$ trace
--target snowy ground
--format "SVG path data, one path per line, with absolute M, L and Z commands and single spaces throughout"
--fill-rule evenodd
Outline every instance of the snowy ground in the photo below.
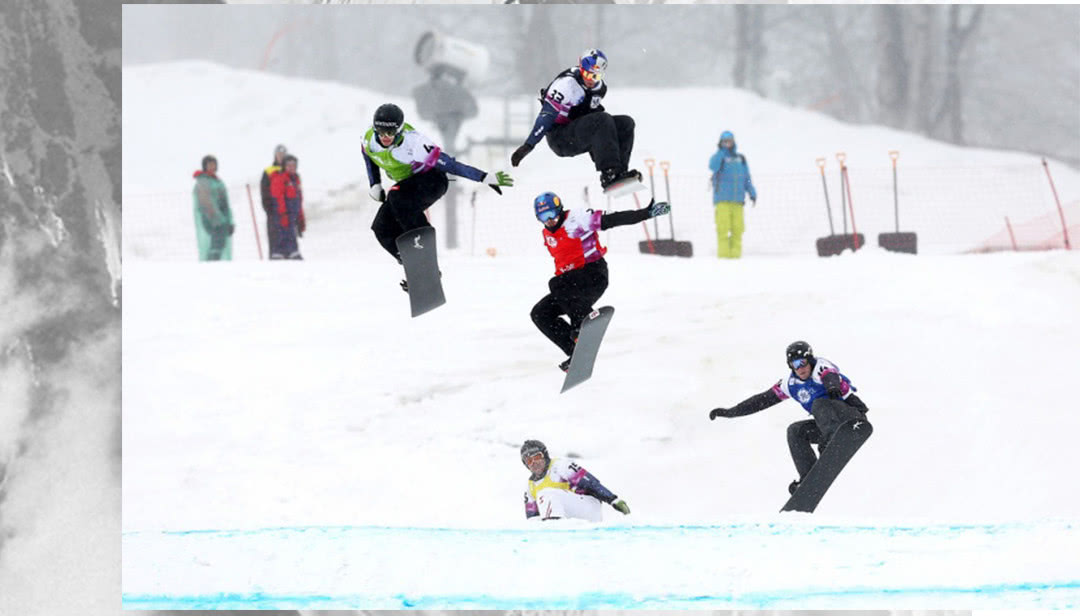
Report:
M 128 265 L 124 345 L 124 594 L 128 607 L 198 606 L 321 607 L 507 607 L 621 607 L 643 598 L 679 606 L 1075 607 L 1080 604 L 1080 548 L 1077 544 L 1074 440 L 1080 424 L 1062 390 L 1079 337 L 1074 308 L 1080 300 L 1080 260 L 1073 252 L 923 258 L 871 252 L 834 259 L 749 259 L 736 263 L 611 255 L 612 285 L 603 301 L 618 308 L 592 381 L 560 397 L 559 352 L 532 327 L 526 313 L 545 288 L 548 260 L 445 256 L 447 306 L 411 321 L 392 261 Z M 806 415 L 792 402 L 745 419 L 708 422 L 707 411 L 765 389 L 784 373 L 782 347 L 803 337 L 850 375 L 870 407 L 875 434 L 812 516 L 777 514 L 794 473 L 784 442 L 785 426 Z M 526 477 L 516 452 L 524 438 L 541 438 L 559 455 L 574 455 L 632 505 L 631 517 L 608 515 L 604 532 L 526 524 L 520 503 Z M 589 579 L 556 592 L 524 581 L 553 566 L 567 566 Z M 416 576 L 417 560 L 439 568 L 440 575 Z
M 559 396 L 561 355 L 529 322 L 528 311 L 544 292 L 552 267 L 528 203 L 538 191 L 553 189 L 579 204 L 583 186 L 596 184 L 586 162 L 558 160 L 538 147 L 504 199 L 481 188 L 474 210 L 463 205 L 461 249 L 440 251 L 448 304 L 413 321 L 397 282 L 402 272 L 373 241 L 357 142 L 381 94 L 194 63 L 124 68 L 125 315 L 124 322 L 124 606 L 130 608 L 427 608 L 822 607 L 1031 609 L 1080 607 L 1080 499 L 1075 490 L 1077 416 L 1067 390 L 1079 342 L 1080 259 L 1074 251 L 964 255 L 1000 229 L 1003 214 L 1022 221 L 1056 215 L 1038 159 L 1028 155 L 957 148 L 878 127 L 855 127 L 730 90 L 612 91 L 610 104 L 638 118 L 637 156 L 672 160 L 674 214 L 681 238 L 694 240 L 696 258 L 675 260 L 638 254 L 641 226 L 605 232 L 612 283 L 602 301 L 617 308 L 592 381 Z M 743 419 L 708 421 L 707 411 L 764 390 L 785 374 L 782 349 L 802 337 L 849 375 L 870 407 L 875 433 L 813 515 L 778 514 L 794 471 L 785 442 L 786 425 L 806 415 L 793 401 Z M 195 264 L 189 177 L 203 153 L 217 153 L 239 214 L 248 215 L 244 182 L 255 182 L 278 141 L 299 153 L 309 200 L 303 263 L 260 263 L 249 218 L 241 218 L 234 263 Z M 595 525 L 526 523 L 521 500 L 526 478 L 517 450 L 524 438 L 542 438 L 556 455 L 574 456 L 630 504 L 633 512 Z M 919 257 L 866 250 L 829 259 L 813 258 L 813 238 L 827 233 L 814 157 L 828 155 L 833 183 L 837 150 L 847 151 L 860 222 L 869 240 L 892 224 L 889 148 L 902 151 L 904 218 L 920 236 Z M 733 128 L 751 159 L 762 202 L 747 214 L 746 259 L 718 262 L 703 168 L 723 128 Z M 699 119 L 702 138 L 676 149 L 653 111 L 675 103 Z M 481 117 L 466 124 L 462 135 L 485 136 L 500 123 L 501 101 L 481 101 Z M 1080 175 L 1052 164 L 1066 205 L 1080 196 Z M 214 91 L 218 113 L 190 114 L 189 92 Z M 492 169 L 502 154 L 477 149 L 468 161 Z M 721 98 L 728 113 L 722 126 L 709 110 Z M 433 219 L 445 239 L 442 205 Z
M 920 254 L 954 254 L 976 249 L 998 235 L 995 245 L 1008 247 L 1004 218 L 1008 216 L 1021 246 L 1034 245 L 1061 232 L 1057 209 L 1040 158 L 1028 154 L 958 147 L 883 127 L 844 124 L 819 113 L 788 107 L 733 89 L 628 90 L 617 86 L 621 69 L 611 68 L 606 108 L 637 118 L 633 165 L 646 173 L 645 159 L 670 161 L 674 229 L 679 239 L 692 240 L 699 255 L 715 254 L 716 241 L 707 164 L 722 130 L 733 130 L 750 166 L 759 196 L 758 206 L 746 210 L 745 252 L 749 255 L 814 255 L 814 239 L 830 233 L 817 157 L 826 157 L 825 171 L 836 233 L 844 229 L 836 152 L 845 152 L 857 228 L 874 245 L 878 233 L 895 231 L 893 181 L 889 150 L 898 150 L 898 191 L 901 230 L 918 232 Z M 367 182 L 359 147 L 376 106 L 388 101 L 401 105 L 409 122 L 441 143 L 437 129 L 416 115 L 414 101 L 329 82 L 287 78 L 200 62 L 124 67 L 124 258 L 189 260 L 195 256 L 190 177 L 206 153 L 216 154 L 238 221 L 234 258 L 258 259 L 246 186 L 251 185 L 258 202 L 258 181 L 276 143 L 283 143 L 299 156 L 310 230 L 303 250 L 316 258 L 360 257 L 357 246 L 371 244 L 367 229 L 374 212 L 366 193 Z M 462 246 L 479 254 L 491 246 L 501 254 L 534 255 L 536 225 L 531 213 L 531 200 L 542 191 L 555 191 L 573 206 L 584 205 L 583 190 L 588 186 L 591 206 L 604 209 L 597 175 L 586 158 L 558 159 L 542 144 L 513 172 L 518 184 L 503 197 L 468 180 L 454 183 L 462 190 L 458 228 Z M 507 166 L 510 149 L 478 147 L 461 153 L 467 141 L 502 136 L 505 100 L 481 97 L 479 116 L 464 123 L 454 154 L 485 171 Z M 1080 243 L 1080 173 L 1052 160 L 1050 166 L 1076 243 Z M 511 100 L 512 136 L 524 137 L 538 106 L 533 96 Z M 191 113 L 190 92 L 215 92 L 215 113 Z M 679 109 L 692 129 L 673 139 L 670 119 L 656 110 Z M 344 209 L 367 219 L 341 237 L 335 216 Z M 611 238 L 615 246 L 633 251 L 646 234 L 640 230 Z M 661 220 L 647 232 L 667 238 L 672 226 Z M 436 221 L 445 226 L 445 205 L 431 210 Z M 657 192 L 665 199 L 661 169 L 656 167 Z M 256 202 L 256 226 L 263 228 L 263 214 Z M 634 208 L 632 199 L 614 207 Z

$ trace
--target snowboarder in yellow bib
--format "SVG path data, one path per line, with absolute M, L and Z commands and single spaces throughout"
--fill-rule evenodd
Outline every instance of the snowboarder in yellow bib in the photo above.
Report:
M 597 522 L 602 520 L 601 504 L 607 503 L 624 515 L 631 513 L 629 506 L 601 484 L 596 477 L 572 461 L 551 458 L 545 445 L 538 440 L 526 440 L 521 449 L 521 460 L 531 473 L 525 497 L 526 518 L 539 517 L 543 520 L 566 518 L 578 518 Z

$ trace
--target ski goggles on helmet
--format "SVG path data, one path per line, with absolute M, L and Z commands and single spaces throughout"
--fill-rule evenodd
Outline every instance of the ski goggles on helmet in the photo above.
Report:
M 551 208 L 540 212 L 536 217 L 542 222 L 546 222 L 550 220 L 554 219 L 558 217 L 558 212 L 555 208 Z
M 588 81 L 595 82 L 600 82 L 603 78 L 603 72 L 598 70 L 586 70 L 585 68 L 581 68 L 580 71 L 582 78 Z
M 527 451 L 522 457 L 523 462 L 528 466 L 535 461 L 544 461 L 545 457 L 542 451 L 537 450 L 532 452 Z
M 385 137 L 396 136 L 400 129 L 400 125 L 384 125 L 376 124 L 374 127 L 375 131 L 378 136 Z
M 791 363 L 791 367 L 794 369 L 798 369 L 809 364 L 809 360 L 802 358 L 794 358 Z

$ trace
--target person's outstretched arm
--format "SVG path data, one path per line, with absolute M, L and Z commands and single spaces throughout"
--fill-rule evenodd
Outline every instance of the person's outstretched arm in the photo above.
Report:
M 749 415 L 760 411 L 775 405 L 784 400 L 777 392 L 777 387 L 775 386 L 761 393 L 755 395 L 739 403 L 735 407 L 729 408 L 718 407 L 712 410 L 709 415 L 710 420 L 720 417 L 734 418 Z
M 601 230 L 606 230 L 613 227 L 635 224 L 670 212 L 670 205 L 665 202 L 656 203 L 654 199 L 647 207 L 636 210 L 628 210 L 608 213 L 604 213 L 601 217 Z
M 588 495 L 610 505 L 625 515 L 630 513 L 628 505 L 607 488 L 593 475 L 575 463 L 569 463 L 567 481 L 575 492 Z

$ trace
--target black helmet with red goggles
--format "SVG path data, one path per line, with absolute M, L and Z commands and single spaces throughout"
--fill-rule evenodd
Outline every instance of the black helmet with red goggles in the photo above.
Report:
M 528 467 L 527 460 L 537 454 L 542 454 L 546 463 L 550 463 L 550 457 L 547 448 L 541 441 L 535 440 L 526 440 L 522 446 L 520 451 L 522 463 Z

